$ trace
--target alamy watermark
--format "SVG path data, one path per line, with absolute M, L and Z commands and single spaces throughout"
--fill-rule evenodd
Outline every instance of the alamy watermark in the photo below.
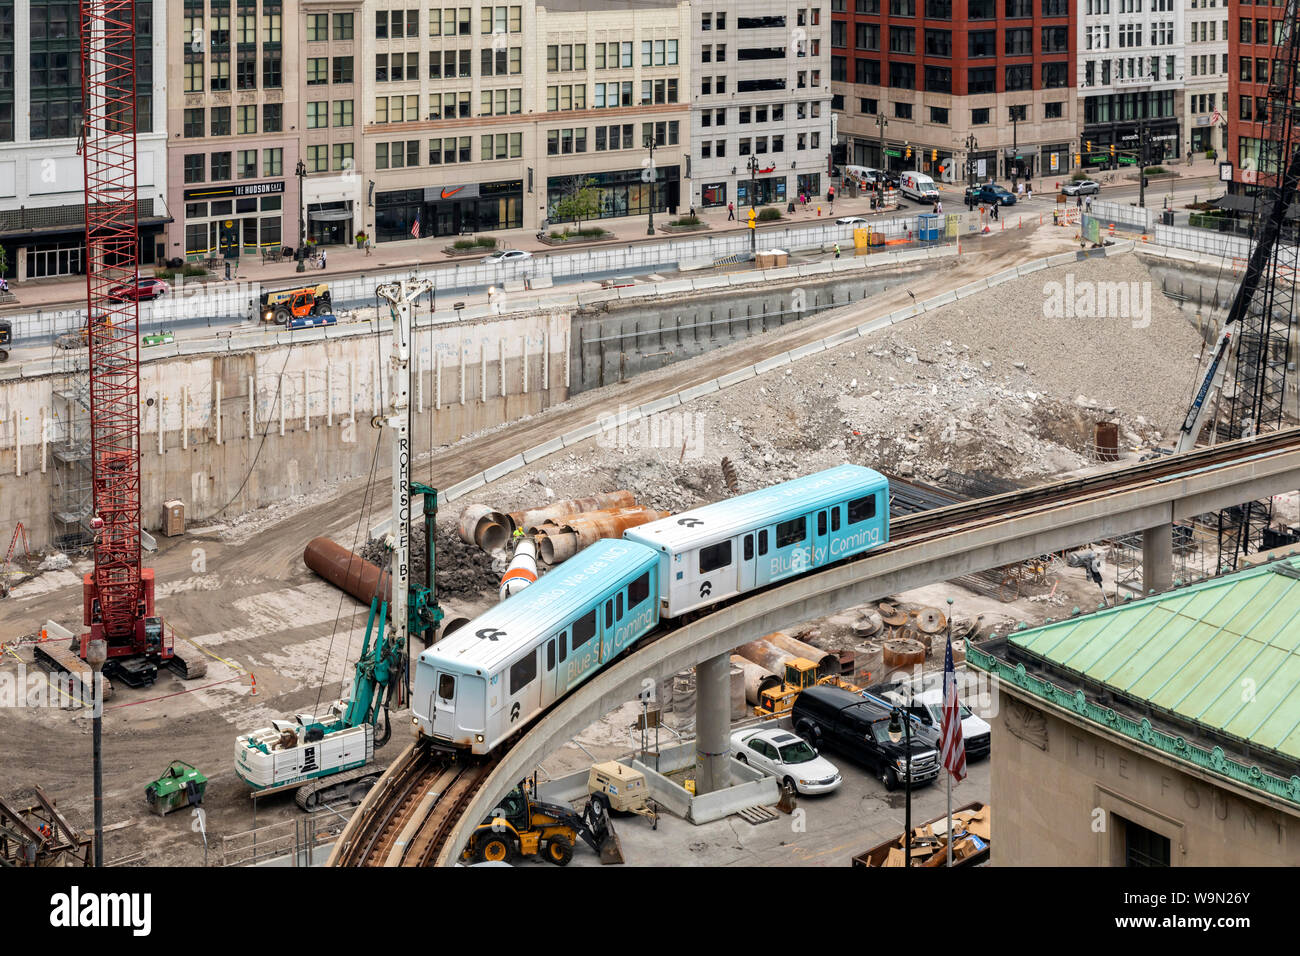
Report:
M 91 684 L 85 683 L 77 676 L 64 672 L 53 674 L 39 668 L 30 669 L 21 661 L 16 668 L 0 670 L 0 708 L 31 708 L 90 709 L 94 717 L 103 713 L 102 689 L 92 689 Z
M 678 411 L 666 411 L 647 416 L 637 415 L 635 407 L 621 406 L 617 413 L 601 417 L 598 421 L 600 431 L 596 438 L 597 446 L 604 448 L 645 449 L 659 449 L 678 452 L 682 457 L 700 458 L 708 456 L 711 451 L 704 416 L 697 413 Z
M 1074 274 L 1067 274 L 1064 282 L 1051 281 L 1044 284 L 1043 314 L 1045 318 L 1075 318 L 1128 320 L 1136 330 L 1150 327 L 1152 317 L 1152 282 L 1100 282 L 1089 280 L 1075 280 Z

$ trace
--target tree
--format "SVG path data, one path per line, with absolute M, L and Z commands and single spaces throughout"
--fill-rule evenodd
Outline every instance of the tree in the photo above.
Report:
M 4 277 L 6 275 L 8 267 L 7 256 L 7 249 L 0 243 L 0 277 Z
M 571 220 L 575 222 L 575 228 L 580 229 L 583 220 L 595 217 L 599 211 L 599 195 L 594 178 L 575 176 L 569 178 L 565 185 L 565 195 L 555 204 L 555 217 L 561 221 Z

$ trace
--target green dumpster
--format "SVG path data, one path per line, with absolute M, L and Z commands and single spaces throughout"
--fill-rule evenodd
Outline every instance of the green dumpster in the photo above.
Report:
M 153 812 L 161 816 L 173 810 L 201 803 L 207 783 L 207 777 L 191 765 L 179 760 L 174 760 L 160 777 L 146 786 L 145 791 L 146 800 Z

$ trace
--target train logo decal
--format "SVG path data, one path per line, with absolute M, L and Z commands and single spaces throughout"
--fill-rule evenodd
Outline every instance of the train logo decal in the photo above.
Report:
M 707 580 L 700 584 L 699 593 L 701 597 L 708 597 L 711 593 L 711 582 Z
M 705 523 L 700 519 L 692 517 L 680 518 L 677 523 L 682 526 L 689 528 L 695 528 Z
M 481 639 L 484 639 L 495 642 L 501 638 L 506 636 L 507 632 L 497 628 L 485 628 L 476 631 L 476 636 Z
M 510 715 L 510 722 L 515 722 L 519 719 L 520 713 L 520 703 L 517 701 L 512 704 Z

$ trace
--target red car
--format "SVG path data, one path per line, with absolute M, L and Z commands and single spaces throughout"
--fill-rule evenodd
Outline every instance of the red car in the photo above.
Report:
M 109 297 L 115 301 L 144 300 L 153 300 L 169 292 L 171 287 L 164 281 L 156 278 L 138 278 L 134 286 L 125 284 L 110 288 Z

